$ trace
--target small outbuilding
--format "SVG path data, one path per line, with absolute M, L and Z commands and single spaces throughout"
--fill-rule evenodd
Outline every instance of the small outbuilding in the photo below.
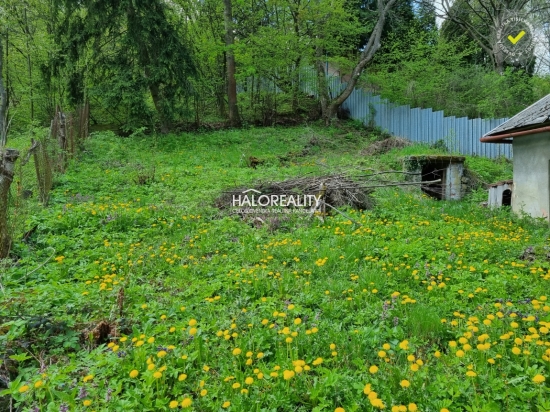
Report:
M 549 94 L 502 124 L 481 137 L 480 141 L 488 143 L 505 143 L 512 144 L 513 152 L 513 184 L 511 189 L 511 206 L 513 211 L 517 213 L 525 213 L 533 217 L 542 217 L 548 219 L 550 210 L 550 94 Z
M 508 180 L 499 182 L 489 185 L 488 190 L 489 194 L 488 201 L 488 206 L 492 208 L 496 208 L 504 206 L 511 206 L 512 193 L 513 187 L 513 180 Z

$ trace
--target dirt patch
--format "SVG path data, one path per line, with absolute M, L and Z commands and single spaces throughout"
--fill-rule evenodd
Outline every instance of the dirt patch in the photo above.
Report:
M 101 344 L 108 343 L 111 337 L 118 335 L 117 328 L 115 324 L 111 324 L 105 321 L 101 321 L 96 325 L 91 327 L 83 331 L 81 337 L 81 341 L 85 342 L 88 341 L 92 341 L 96 346 Z
M 399 137 L 391 137 L 386 139 L 374 142 L 365 149 L 361 151 L 361 155 L 367 155 L 371 156 L 374 155 L 378 155 L 386 153 L 394 149 L 400 149 L 412 145 L 412 142 L 407 139 Z

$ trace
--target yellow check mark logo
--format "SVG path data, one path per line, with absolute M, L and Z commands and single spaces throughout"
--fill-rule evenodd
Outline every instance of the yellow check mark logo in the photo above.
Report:
M 516 37 L 512 37 L 511 35 L 508 36 L 508 40 L 513 44 L 515 45 L 526 33 L 526 32 L 522 30 Z

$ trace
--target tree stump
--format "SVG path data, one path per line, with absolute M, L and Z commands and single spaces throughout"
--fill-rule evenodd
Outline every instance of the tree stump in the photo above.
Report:
M 0 152 L 0 258 L 6 258 L 11 247 L 11 235 L 8 224 L 8 205 L 9 191 L 14 175 L 15 163 L 19 157 L 20 154 L 18 150 L 12 149 L 5 149 Z

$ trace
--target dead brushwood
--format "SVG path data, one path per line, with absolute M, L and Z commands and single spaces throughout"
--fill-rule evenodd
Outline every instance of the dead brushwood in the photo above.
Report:
M 372 191 L 358 182 L 343 174 L 336 175 L 300 177 L 283 181 L 259 183 L 252 188 L 266 195 L 272 194 L 283 195 L 319 195 L 319 189 L 323 183 L 326 189 L 324 195 L 325 202 L 335 207 L 349 206 L 355 209 L 362 210 L 366 210 L 372 208 L 373 204 L 373 199 L 369 196 Z M 216 206 L 220 209 L 230 208 L 233 197 L 241 195 L 249 187 L 240 187 L 224 192 L 216 201 Z

